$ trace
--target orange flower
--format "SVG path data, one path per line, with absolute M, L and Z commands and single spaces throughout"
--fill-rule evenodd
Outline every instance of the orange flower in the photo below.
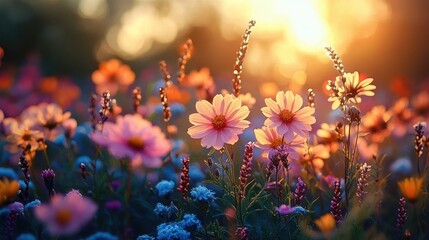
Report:
M 323 215 L 318 219 L 317 219 L 314 221 L 316 225 L 323 233 L 328 234 L 335 228 L 336 224 L 335 220 L 332 214 L 331 213 L 327 213 Z
M 405 198 L 411 203 L 415 203 L 420 195 L 421 189 L 423 182 L 423 177 L 410 177 L 412 178 L 407 178 L 399 182 L 398 183 L 398 184 L 400 191 Z
M 337 152 L 339 148 L 339 142 L 341 137 L 339 133 L 335 130 L 336 126 L 337 125 L 332 124 L 322 123 L 321 128 L 317 130 L 318 143 L 322 144 L 328 147 L 330 152 L 333 153 Z
M 9 201 L 15 197 L 20 187 L 18 182 L 14 180 L 10 181 L 6 178 L 2 178 L 4 179 L 0 180 L 0 205 L 1 205 L 6 202 Z
M 96 85 L 96 89 L 97 93 L 102 93 L 107 90 L 113 95 L 117 92 L 119 88 L 126 90 L 127 87 L 133 83 L 135 79 L 135 75 L 128 65 L 122 64 L 122 62 L 116 59 L 112 59 L 107 61 L 100 64 L 99 69 L 93 72 L 92 77 L 92 82 Z
M 169 103 L 178 103 L 185 104 L 188 102 L 189 102 L 191 96 L 190 96 L 189 92 L 181 90 L 175 85 L 170 85 L 166 87 L 166 91 L 167 97 Z
M 362 132 L 370 134 L 367 136 L 371 143 L 379 143 L 383 142 L 386 137 L 389 136 L 390 132 L 388 127 L 388 123 L 390 120 L 392 115 L 390 111 L 387 111 L 385 107 L 381 105 L 372 108 L 371 111 L 362 117 Z

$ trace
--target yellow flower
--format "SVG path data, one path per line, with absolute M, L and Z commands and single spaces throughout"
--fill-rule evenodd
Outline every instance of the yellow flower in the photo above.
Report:
M 423 182 L 424 179 L 421 177 L 410 177 L 412 178 L 407 178 L 397 183 L 402 194 L 409 202 L 414 203 L 416 202 L 419 196 Z
M 317 219 L 314 221 L 317 226 L 323 233 L 328 234 L 335 228 L 336 224 L 335 220 L 332 214 L 331 213 L 327 213 L 323 215 L 318 219 Z
M 2 178 L 4 179 L 0 180 L 0 205 L 4 204 L 3 203 L 8 201 L 15 197 L 20 187 L 18 182 L 14 180 L 10 181 L 6 178 Z

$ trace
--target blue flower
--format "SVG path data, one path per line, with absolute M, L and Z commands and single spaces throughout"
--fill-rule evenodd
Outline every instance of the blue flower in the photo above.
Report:
M 19 186 L 20 184 L 20 189 L 24 189 L 26 188 L 26 184 L 25 184 L 24 180 L 20 179 L 19 181 L 18 179 Z M 30 189 L 34 189 L 34 185 L 32 181 L 29 182 L 29 187 Z
M 163 180 L 159 182 L 155 187 L 157 189 L 158 193 L 159 196 L 161 197 L 165 196 L 173 191 L 175 185 L 173 181 L 169 181 Z
M 194 201 L 205 202 L 210 203 L 214 202 L 215 198 L 215 193 L 207 188 L 203 186 L 197 186 L 191 190 L 190 194 Z
M 18 178 L 18 177 L 14 170 L 10 168 L 4 168 L 0 167 L 0 179 L 3 178 L 8 178 L 9 180 L 13 180 Z
M 41 204 L 40 200 L 37 199 L 31 202 L 26 204 L 24 208 L 26 210 L 30 210 L 40 205 L 41 205 Z
M 157 239 L 160 240 L 168 240 L 173 239 L 182 240 L 186 240 L 191 239 L 191 236 L 189 232 L 183 229 L 183 228 L 176 224 L 170 224 L 162 223 L 164 224 L 160 224 L 157 228 L 158 233 L 157 234 Z
M 118 237 L 115 236 L 107 232 L 98 232 L 86 238 L 86 240 L 118 240 Z
M 190 163 L 189 168 L 189 174 L 191 181 L 195 182 L 199 182 L 205 179 L 205 175 L 202 171 L 200 165 L 197 163 Z
M 142 235 L 137 238 L 137 240 L 155 240 L 155 238 L 145 234 L 146 235 Z
M 183 218 L 183 220 L 179 221 L 177 224 L 183 228 L 189 230 L 194 228 L 197 229 L 201 229 L 202 227 L 200 220 L 195 216 L 197 215 L 191 214 L 185 214 Z
M 36 237 L 33 235 L 29 233 L 22 233 L 24 234 L 20 234 L 16 239 L 17 240 L 36 240 Z
M 173 203 L 172 201 L 169 207 L 168 205 L 168 207 L 160 203 L 157 203 L 156 208 L 155 206 L 154 212 L 161 218 L 167 221 L 171 221 L 175 219 L 177 217 L 178 209 Z
M 412 166 L 411 161 L 407 158 L 400 158 L 391 164 L 390 169 L 392 172 L 406 174 L 410 173 L 412 170 Z

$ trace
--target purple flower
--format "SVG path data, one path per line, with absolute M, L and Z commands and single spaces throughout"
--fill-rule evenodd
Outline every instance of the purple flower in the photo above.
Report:
M 76 190 L 71 190 L 65 197 L 60 194 L 56 194 L 51 200 L 49 204 L 43 204 L 35 208 L 35 214 L 38 219 L 46 225 L 49 233 L 53 235 L 70 235 L 77 232 L 87 223 L 91 220 L 98 207 L 93 201 L 88 198 L 84 197 Z
M 300 206 L 297 206 L 293 207 L 289 205 L 282 204 L 280 207 L 276 207 L 275 210 L 282 216 L 293 214 L 304 214 L 308 212 L 309 211 L 305 209 Z
M 109 210 L 110 211 L 115 212 L 121 209 L 122 205 L 123 204 L 119 201 L 117 200 L 113 200 L 111 201 L 107 201 L 105 204 L 105 208 Z

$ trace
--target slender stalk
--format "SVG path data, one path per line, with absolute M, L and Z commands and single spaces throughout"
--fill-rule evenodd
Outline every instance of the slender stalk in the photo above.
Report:
M 43 154 L 48 166 L 48 168 L 52 168 L 50 162 L 46 149 L 47 148 L 43 149 Z

